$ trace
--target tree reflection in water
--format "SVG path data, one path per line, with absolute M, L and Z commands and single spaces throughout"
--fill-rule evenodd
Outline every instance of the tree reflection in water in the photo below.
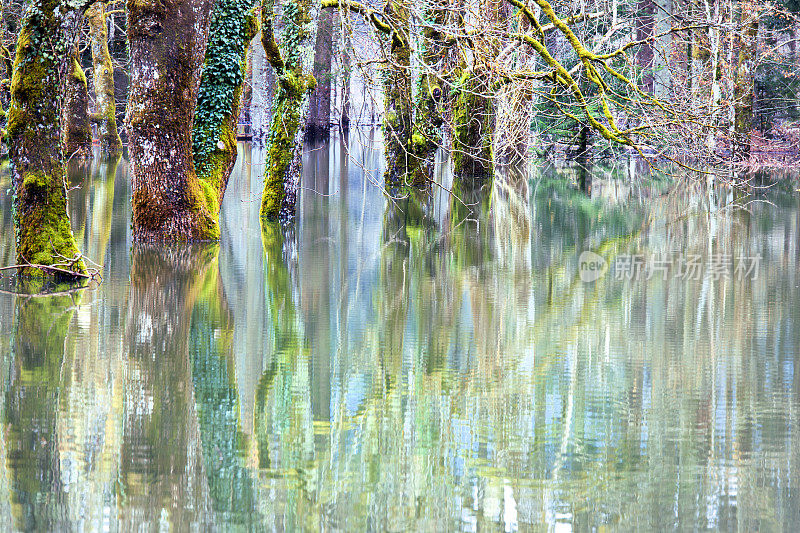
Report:
M 383 169 L 376 136 L 354 130 L 349 137 L 310 147 L 295 227 L 261 226 L 257 215 L 263 155 L 258 147 L 244 146 L 222 210 L 220 246 L 130 246 L 125 162 L 71 192 L 72 223 L 84 246 L 106 262 L 106 282 L 78 298 L 27 299 L 0 294 L 4 424 L 0 514 L 18 527 L 155 528 L 413 530 L 525 528 L 568 524 L 572 527 L 790 529 L 798 520 L 800 390 L 798 285 L 800 209 L 798 192 L 779 183 L 761 198 L 698 179 L 673 184 L 628 161 L 568 166 L 501 167 L 492 182 L 452 177 L 441 167 L 435 175 L 459 200 L 437 189 L 389 202 L 369 181 L 381 182 Z M 578 256 L 589 249 L 611 263 L 628 254 L 695 254 L 705 261 L 715 255 L 762 256 L 758 278 L 657 276 L 618 280 L 612 271 L 591 284 L 579 280 Z M 8 230 L 0 254 L 14 256 Z

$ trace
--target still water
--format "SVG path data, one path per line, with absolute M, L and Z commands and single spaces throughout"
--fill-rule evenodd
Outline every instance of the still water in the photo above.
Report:
M 794 530 L 800 520 L 800 193 L 780 183 L 751 197 L 701 179 L 679 184 L 649 176 L 642 164 L 626 160 L 594 167 L 587 173 L 541 163 L 524 172 L 503 172 L 491 188 L 458 184 L 459 202 L 438 187 L 426 201 L 387 202 L 376 184 L 381 182 L 380 132 L 357 132 L 308 149 L 296 226 L 288 233 L 258 224 L 263 150 L 243 144 L 222 208 L 222 241 L 217 245 L 139 246 L 131 243 L 128 171 L 124 161 L 73 172 L 70 216 L 81 250 L 103 266 L 104 283 L 93 289 L 45 297 L 13 296 L 21 288 L 3 279 L 0 313 L 0 524 L 16 529 L 99 530 L 275 530 L 422 531 L 645 529 Z M 13 263 L 13 231 L 7 174 L 1 179 L 0 262 Z M 579 258 L 587 249 L 611 267 L 593 282 L 582 281 Z M 680 266 L 689 255 L 703 266 L 693 276 Z M 745 258 L 759 258 L 754 270 L 736 270 Z M 437 173 L 445 189 L 454 186 L 446 172 Z

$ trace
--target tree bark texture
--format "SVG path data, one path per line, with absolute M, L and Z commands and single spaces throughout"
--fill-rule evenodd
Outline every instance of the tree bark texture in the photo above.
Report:
M 317 27 L 321 6 L 318 0 L 292 0 L 283 5 L 283 28 L 279 46 L 273 34 L 274 13 L 272 0 L 262 2 L 262 40 L 267 58 L 275 71 L 277 82 L 277 87 L 267 142 L 267 157 L 260 215 L 262 219 L 288 221 L 294 217 L 297 191 L 301 174 L 303 140 L 308 112 L 309 93 L 317 84 L 312 74 Z
M 197 177 L 192 154 L 192 129 L 210 21 L 211 0 L 128 0 L 129 24 L 128 28 L 131 56 L 131 81 L 126 120 L 128 124 L 132 187 L 133 235 L 135 241 L 213 240 L 219 238 L 218 213 L 220 196 L 212 186 Z
M 64 145 L 64 153 L 69 160 L 83 160 L 91 157 L 91 148 L 92 136 L 88 111 L 88 93 L 87 80 L 83 70 L 78 60 L 77 51 L 70 57 L 68 74 L 65 79 L 65 90 L 62 114 L 63 118 L 62 135 L 62 141 Z
M 337 19 L 335 10 L 326 10 L 320 14 L 314 56 L 314 69 L 313 74 L 316 81 L 316 86 L 310 96 L 309 111 L 306 132 L 306 136 L 310 138 L 327 138 L 330 129 L 332 64 L 333 36 L 334 23 Z
M 70 61 L 66 28 L 69 8 L 54 0 L 35 0 L 29 7 L 22 21 L 18 36 L 11 87 L 12 99 L 9 112 L 7 129 L 12 181 L 15 193 L 14 214 L 16 233 L 16 259 L 19 264 L 32 263 L 50 265 L 58 264 L 69 270 L 85 273 L 85 266 L 76 247 L 68 218 L 64 168 L 62 155 L 60 94 Z M 41 276 L 43 271 L 26 267 L 19 272 L 24 276 Z
M 412 144 L 413 128 L 413 106 L 410 71 L 411 59 L 409 43 L 409 13 L 410 7 L 406 0 L 392 0 L 385 5 L 384 16 L 395 30 L 391 35 L 389 60 L 390 64 L 386 66 L 384 74 L 384 147 L 386 159 L 385 181 L 388 186 L 399 186 L 405 183 L 414 164 Z
M 734 88 L 734 144 L 735 156 L 745 160 L 749 158 L 750 152 L 754 94 L 755 58 L 757 49 L 757 40 L 759 21 L 759 16 L 752 3 L 747 3 L 740 6 L 742 21 L 744 28 L 739 44 L 739 50 Z

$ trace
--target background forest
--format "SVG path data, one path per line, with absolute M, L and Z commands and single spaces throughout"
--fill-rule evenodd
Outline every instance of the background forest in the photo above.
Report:
M 487 182 L 498 165 L 521 164 L 536 155 L 588 158 L 630 152 L 661 168 L 672 162 L 691 169 L 728 163 L 726 179 L 737 181 L 729 166 L 792 165 L 798 157 L 797 93 L 800 26 L 796 1 L 762 2 L 651 0 L 550 3 L 546 0 L 432 1 L 373 4 L 342 0 L 311 1 L 190 0 L 110 2 L 36 0 L 3 4 L 4 128 L 14 187 L 18 264 L 23 274 L 50 273 L 85 276 L 87 267 L 73 240 L 66 215 L 65 161 L 91 157 L 93 139 L 102 158 L 118 158 L 126 144 L 131 165 L 133 230 L 136 241 L 218 240 L 219 210 L 237 154 L 237 136 L 267 144 L 261 219 L 287 221 L 294 217 L 304 139 L 327 135 L 331 127 L 381 125 L 386 159 L 383 185 L 393 198 L 432 186 L 437 152 L 444 149 L 456 177 Z

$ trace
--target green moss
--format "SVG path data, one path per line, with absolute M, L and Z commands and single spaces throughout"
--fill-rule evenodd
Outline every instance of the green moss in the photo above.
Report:
M 78 255 L 66 211 L 66 198 L 63 182 L 63 174 L 47 175 L 41 172 L 23 174 L 21 193 L 18 197 L 15 207 L 19 220 L 17 240 L 17 256 L 21 263 L 27 263 L 47 265 L 60 264 L 63 268 L 85 273 L 85 265 L 82 259 L 71 265 L 68 260 Z M 33 276 L 46 276 L 50 274 L 38 269 L 23 269 L 22 275 Z M 35 197 L 39 201 L 32 201 Z
M 216 188 L 205 180 L 199 180 L 204 205 L 208 211 L 213 213 L 218 210 L 219 202 L 218 196 Z
M 47 186 L 48 182 L 47 176 L 42 172 L 33 172 L 26 174 L 23 178 L 23 186 L 32 190 L 39 189 L 43 189 Z
M 8 116 L 8 134 L 14 191 L 14 214 L 16 234 L 17 264 L 31 263 L 62 266 L 83 273 L 86 269 L 82 260 L 75 260 L 79 255 L 71 230 L 68 216 L 61 149 L 61 119 L 58 99 L 61 77 L 58 67 L 60 61 L 67 57 L 67 47 L 59 23 L 60 19 L 53 11 L 61 5 L 55 2 L 35 1 L 24 18 L 18 35 L 11 86 L 12 100 Z M 19 272 L 24 276 L 51 276 L 37 269 L 27 268 Z
M 267 164 L 261 210 L 261 217 L 270 220 L 275 220 L 279 217 L 286 195 L 285 181 L 288 170 L 294 157 L 295 141 L 300 125 L 300 111 L 303 95 L 294 90 L 288 91 L 280 84 L 273 114 L 268 140 Z
M 70 71 L 70 75 L 76 82 L 85 86 L 87 85 L 87 79 L 83 70 L 76 57 L 71 58 L 72 65 Z

